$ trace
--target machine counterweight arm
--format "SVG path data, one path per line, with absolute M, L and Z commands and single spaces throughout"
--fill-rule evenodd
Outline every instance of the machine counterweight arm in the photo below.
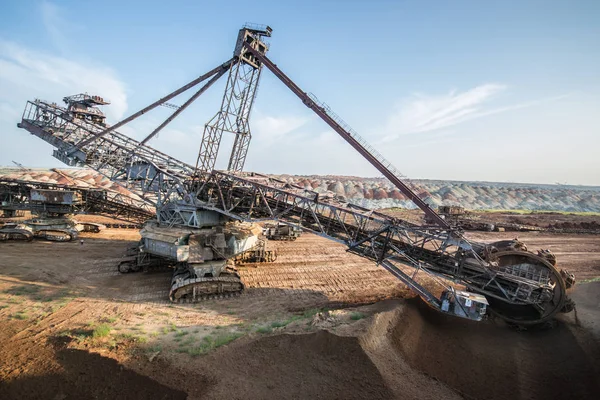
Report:
M 122 126 L 166 102 L 180 94 L 195 86 L 201 82 L 223 70 L 229 69 L 232 63 L 237 61 L 237 57 L 233 57 L 233 58 L 222 64 L 212 70 L 192 81 L 173 92 L 151 104 L 143 109 L 135 113 L 114 125 L 106 129 L 83 141 L 76 144 L 76 148 L 81 148 L 87 145 L 93 141 Z
M 305 92 L 300 89 L 297 85 L 270 60 L 247 44 L 244 44 L 246 50 L 250 52 L 295 94 L 299 97 L 306 106 L 311 109 L 335 131 L 354 148 L 388 179 L 406 196 L 439 226 L 446 229 L 451 228 L 444 219 L 443 219 L 426 203 L 392 172 L 377 158 L 370 152 L 345 129 L 339 124 L 319 105 Z
M 229 70 L 231 64 L 228 64 L 225 68 L 225 66 L 215 75 L 199 90 L 183 104 L 170 116 L 140 143 L 143 145 L 145 144 L 153 137 L 168 124 L 182 112 L 194 101 L 201 95 L 215 82 Z

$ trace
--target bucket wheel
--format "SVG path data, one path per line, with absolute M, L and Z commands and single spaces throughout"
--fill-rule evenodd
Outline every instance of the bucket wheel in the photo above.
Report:
M 565 282 L 562 276 L 548 260 L 531 253 L 517 250 L 494 253 L 492 257 L 497 264 L 497 268 L 505 273 L 509 271 L 523 279 L 540 280 L 540 289 L 535 289 L 533 295 L 538 297 L 535 302 L 528 304 L 514 304 L 487 296 L 491 312 L 509 322 L 521 325 L 532 325 L 542 323 L 550 319 L 563 309 L 568 300 L 566 292 Z

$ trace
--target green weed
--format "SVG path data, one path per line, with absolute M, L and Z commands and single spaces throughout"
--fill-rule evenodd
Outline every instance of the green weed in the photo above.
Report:
M 148 338 L 146 336 L 140 335 L 135 338 L 135 341 L 141 344 L 144 344 L 148 342 Z
M 92 331 L 92 335 L 94 338 L 98 338 L 105 337 L 109 335 L 111 331 L 111 327 L 107 324 L 100 324 Z
M 315 316 L 316 314 L 320 312 L 320 309 L 314 308 L 315 309 L 311 309 L 304 311 L 304 313 L 302 315 L 303 318 L 311 318 Z
M 12 318 L 20 320 L 25 320 L 29 318 L 29 315 L 26 313 L 22 311 L 20 311 L 12 315 Z
M 213 338 L 212 336 L 207 336 L 203 338 L 203 342 L 199 345 L 188 349 L 188 354 L 192 356 L 196 356 L 208 353 L 210 351 L 227 344 L 237 339 L 243 335 L 242 333 L 227 333 Z
M 257 329 L 257 332 L 263 334 L 267 334 L 272 333 L 273 329 L 269 326 L 262 326 Z
M 352 312 L 350 315 L 350 319 L 356 321 L 364 318 L 366 316 L 363 313 L 359 312 Z

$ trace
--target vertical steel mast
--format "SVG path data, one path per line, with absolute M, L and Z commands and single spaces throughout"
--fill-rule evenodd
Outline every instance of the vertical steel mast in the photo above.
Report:
M 244 45 L 249 46 L 259 53 L 265 55 L 269 47 L 263 38 L 271 36 L 272 30 L 269 26 L 259 26 L 246 24 L 239 32 L 234 54 L 238 61 L 230 70 L 220 111 L 205 125 L 203 136 L 196 165 L 199 172 L 211 172 L 215 165 L 223 132 L 230 132 L 235 134 L 234 142 L 228 165 L 228 171 L 242 171 L 245 161 L 251 137 L 249 122 L 249 117 L 259 81 L 262 65 L 251 52 L 248 52 Z

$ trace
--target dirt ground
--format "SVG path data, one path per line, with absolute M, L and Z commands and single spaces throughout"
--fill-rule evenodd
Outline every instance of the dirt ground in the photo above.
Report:
M 239 269 L 248 290 L 240 297 L 188 305 L 172 305 L 167 300 L 171 274 L 169 270 L 120 275 L 115 266 L 126 248 L 139 238 L 136 230 L 108 229 L 98 234 L 83 234 L 84 243 L 0 242 L 0 399 L 157 398 L 161 399 L 288 398 L 394 398 L 425 399 L 480 398 L 499 399 L 598 398 L 600 371 L 600 236 L 529 233 L 517 235 L 531 249 L 548 248 L 557 254 L 559 266 L 575 273 L 580 283 L 572 294 L 578 304 L 576 313 L 562 315 L 553 329 L 518 331 L 497 320 L 476 323 L 434 313 L 386 271 L 365 260 L 345 252 L 343 246 L 306 233 L 294 242 L 268 242 L 279 253 L 276 263 L 247 265 Z M 485 242 L 514 237 L 514 233 L 469 233 L 469 237 Z

